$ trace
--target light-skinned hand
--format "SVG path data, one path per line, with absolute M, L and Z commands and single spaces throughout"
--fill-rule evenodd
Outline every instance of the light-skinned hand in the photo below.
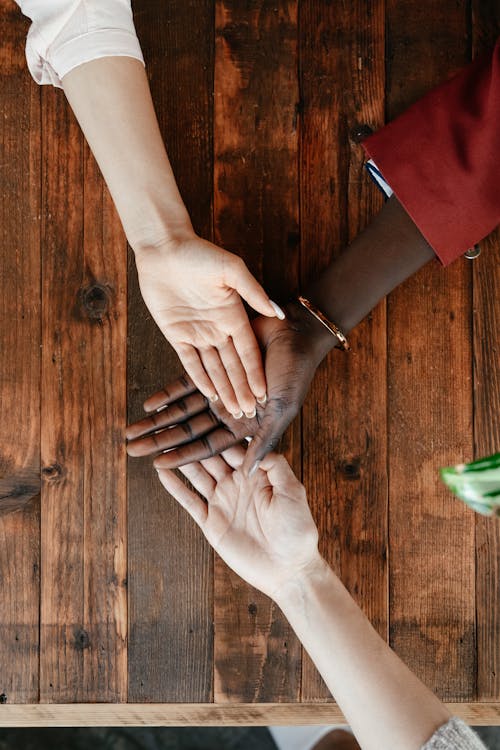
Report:
M 263 316 L 283 316 L 283 312 L 269 297 L 249 271 L 242 259 L 191 233 L 181 239 L 136 251 L 136 261 L 141 292 L 147 306 L 163 334 L 173 347 L 190 377 L 202 394 L 212 401 L 220 399 L 227 410 L 238 418 L 245 414 L 253 415 L 257 399 L 264 400 L 266 393 L 266 383 L 260 349 L 243 304 L 242 299 Z
M 199 526 L 207 540 L 223 560 L 243 579 L 272 598 L 276 598 L 284 585 L 318 565 L 318 533 L 308 506 L 305 490 L 283 456 L 271 452 L 251 478 L 240 470 L 246 453 L 242 447 L 234 447 L 215 457 L 183 466 L 180 470 L 199 494 L 190 489 L 172 470 L 159 470 L 158 475 L 164 487 L 190 514 Z

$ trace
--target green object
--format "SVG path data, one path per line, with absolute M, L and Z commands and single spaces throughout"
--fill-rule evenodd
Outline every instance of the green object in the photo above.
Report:
M 476 512 L 490 516 L 495 515 L 500 517 L 500 453 L 480 459 L 470 463 L 440 469 L 441 478 L 454 493 Z

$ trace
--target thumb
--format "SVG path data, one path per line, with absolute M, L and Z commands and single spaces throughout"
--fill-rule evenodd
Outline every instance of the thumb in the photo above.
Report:
M 267 405 L 264 414 L 261 425 L 249 445 L 242 468 L 244 473 L 250 475 L 254 473 L 258 467 L 260 463 L 269 453 L 275 449 L 281 437 L 293 418 L 293 414 L 286 410 L 284 413 L 279 411 L 276 405 L 270 400 Z
M 275 302 L 271 301 L 263 288 L 250 272 L 245 263 L 241 258 L 235 256 L 235 260 L 228 267 L 226 274 L 226 283 L 237 291 L 240 296 L 256 311 L 268 317 L 277 317 L 282 320 L 285 318 L 285 313 Z

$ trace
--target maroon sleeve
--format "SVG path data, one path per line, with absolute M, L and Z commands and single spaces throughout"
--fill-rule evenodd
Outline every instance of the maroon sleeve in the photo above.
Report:
M 500 222 L 500 38 L 492 53 L 479 59 L 418 101 L 395 120 L 364 141 L 365 152 L 373 159 L 383 176 L 431 246 L 443 264 L 447 265 L 491 232 Z

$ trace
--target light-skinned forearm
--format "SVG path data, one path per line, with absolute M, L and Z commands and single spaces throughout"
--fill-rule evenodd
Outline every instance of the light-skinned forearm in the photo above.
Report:
M 191 222 L 177 187 L 160 132 L 145 71 L 141 61 L 128 57 L 107 57 L 91 61 L 72 70 L 62 80 L 64 91 L 95 157 L 110 191 L 130 243 L 134 250 L 158 246 L 178 238 L 182 239 L 192 232 Z
M 450 716 L 446 708 L 403 663 L 376 632 L 337 577 L 320 557 L 302 576 L 295 577 L 274 597 L 321 674 L 364 750 L 386 750 L 391 747 L 400 750 L 418 750 Z

